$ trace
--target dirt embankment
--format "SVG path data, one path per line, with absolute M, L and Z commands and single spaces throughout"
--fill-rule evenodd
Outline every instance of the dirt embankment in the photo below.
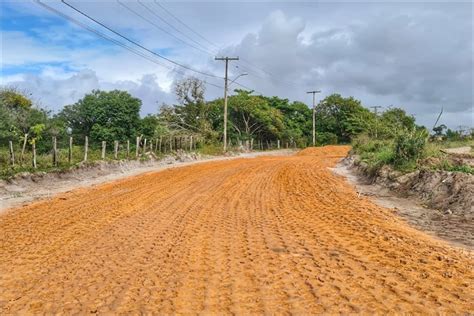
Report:
M 394 213 L 402 217 L 415 227 L 454 244 L 474 250 L 474 176 L 458 172 L 436 171 L 418 171 L 403 175 L 387 167 L 382 168 L 376 175 L 372 174 L 364 163 L 357 161 L 356 157 L 351 156 L 342 160 L 334 171 L 347 177 L 351 183 L 355 185 L 359 193 L 371 197 L 380 205 L 392 209 Z
M 387 185 L 387 181 L 374 182 L 373 178 L 369 177 L 352 164 L 350 159 L 345 158 L 336 167 L 331 169 L 337 174 L 343 175 L 351 184 L 355 186 L 359 195 L 370 197 L 374 202 L 383 207 L 390 209 L 395 214 L 401 217 L 414 227 L 451 243 L 456 246 L 474 250 L 474 220 L 472 220 L 472 213 L 461 211 L 454 212 L 440 209 L 429 208 L 421 199 L 416 192 L 409 195 L 403 192 L 398 192 Z
M 268 157 L 209 162 L 144 174 L 90 188 L 79 189 L 0 215 L 0 314 L 210 314 L 214 315 L 231 314 L 251 315 L 260 314 L 469 314 L 474 312 L 474 274 L 472 253 L 449 245 L 410 227 L 390 211 L 361 196 L 342 178 L 329 171 L 350 148 L 329 146 L 321 149 L 307 149 L 294 156 Z
M 406 174 L 395 171 L 386 165 L 374 175 L 368 169 L 367 165 L 363 162 L 359 161 L 356 156 L 346 158 L 344 163 L 352 167 L 363 176 L 365 176 L 369 182 L 383 185 L 393 191 L 403 196 L 415 197 L 419 199 L 428 207 L 440 210 L 448 214 L 454 214 L 466 217 L 466 220 L 474 220 L 474 175 L 466 173 L 435 170 L 419 170 Z

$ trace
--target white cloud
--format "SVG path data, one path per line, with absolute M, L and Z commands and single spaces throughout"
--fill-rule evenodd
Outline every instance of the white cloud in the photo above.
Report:
M 32 94 L 32 98 L 37 101 L 40 105 L 56 112 L 60 110 L 65 105 L 72 104 L 76 102 L 94 89 L 98 89 L 108 91 L 116 89 L 127 91 L 134 96 L 142 99 L 142 114 L 156 113 L 159 105 L 164 102 L 167 103 L 173 102 L 173 96 L 161 88 L 158 83 L 156 75 L 150 74 L 145 74 L 139 80 L 135 81 L 130 80 L 110 82 L 100 80 L 94 71 L 90 70 L 82 70 L 72 75 L 64 78 L 60 78 L 43 75 L 26 75 L 19 81 L 11 81 L 7 84 L 13 86 Z

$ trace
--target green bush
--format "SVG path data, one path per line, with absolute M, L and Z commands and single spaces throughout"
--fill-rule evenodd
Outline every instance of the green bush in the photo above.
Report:
M 316 140 L 318 145 L 322 145 L 337 144 L 338 142 L 338 138 L 336 134 L 329 132 L 317 132 L 316 135 Z
M 424 151 L 428 138 L 428 134 L 425 129 L 418 130 L 414 129 L 411 131 L 407 131 L 399 133 L 396 137 L 394 141 L 394 150 L 393 161 L 395 165 L 402 166 L 415 162 L 419 159 L 423 157 Z

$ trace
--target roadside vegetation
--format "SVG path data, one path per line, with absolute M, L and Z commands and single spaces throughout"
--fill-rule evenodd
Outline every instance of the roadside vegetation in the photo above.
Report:
M 57 113 L 52 113 L 30 99 L 28 93 L 9 87 L 0 88 L 0 178 L 7 178 L 19 172 L 31 172 L 69 169 L 79 165 L 94 163 L 99 160 L 150 159 L 181 150 L 190 150 L 209 155 L 222 154 L 223 128 L 223 98 L 205 101 L 205 86 L 201 80 L 190 77 L 175 83 L 176 104 L 163 104 L 156 113 L 140 117 L 142 101 L 123 91 L 93 91 L 75 103 L 67 106 Z M 426 128 L 417 126 L 413 117 L 400 108 L 392 107 L 379 114 L 372 112 L 354 98 L 333 94 L 320 101 L 316 108 L 316 145 L 337 144 L 353 144 L 353 151 L 375 171 L 387 164 L 403 172 L 426 166 L 426 158 L 433 158 L 429 165 L 431 168 L 472 173 L 472 167 L 452 160 L 441 149 L 451 147 L 472 146 L 472 134 L 449 130 L 443 125 L 434 128 L 435 136 L 430 136 Z M 228 142 L 231 151 L 266 150 L 281 148 L 303 148 L 312 145 L 312 110 L 304 103 L 281 98 L 256 95 L 251 91 L 235 89 L 228 99 Z M 86 138 L 88 146 L 87 160 L 85 156 Z
M 398 171 L 404 173 L 411 172 L 418 169 L 453 171 L 474 174 L 474 168 L 471 163 L 474 159 L 474 134 L 471 130 L 470 133 L 454 132 L 447 134 L 430 136 L 426 128 L 414 125 L 414 121 L 407 126 L 399 127 L 393 126 L 387 129 L 388 133 L 385 133 L 376 137 L 365 134 L 358 135 L 353 141 L 353 151 L 361 158 L 359 159 L 367 164 L 369 173 L 374 175 L 384 166 L 389 166 Z M 465 147 L 469 148 L 468 153 L 450 153 L 446 149 L 454 148 Z M 384 120 L 383 114 L 379 121 Z

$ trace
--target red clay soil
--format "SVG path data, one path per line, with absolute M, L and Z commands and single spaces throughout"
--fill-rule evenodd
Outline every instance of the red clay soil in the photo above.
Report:
M 331 147 L 304 150 L 295 156 L 257 158 L 205 163 L 137 176 L 88 189 L 81 189 L 10 211 L 0 217 L 0 314 L 63 313 L 174 313 L 235 314 L 384 313 L 444 313 L 453 314 L 474 313 L 474 278 L 472 253 L 452 247 L 410 227 L 387 210 L 358 195 L 350 185 L 327 169 L 347 153 L 349 147 Z

